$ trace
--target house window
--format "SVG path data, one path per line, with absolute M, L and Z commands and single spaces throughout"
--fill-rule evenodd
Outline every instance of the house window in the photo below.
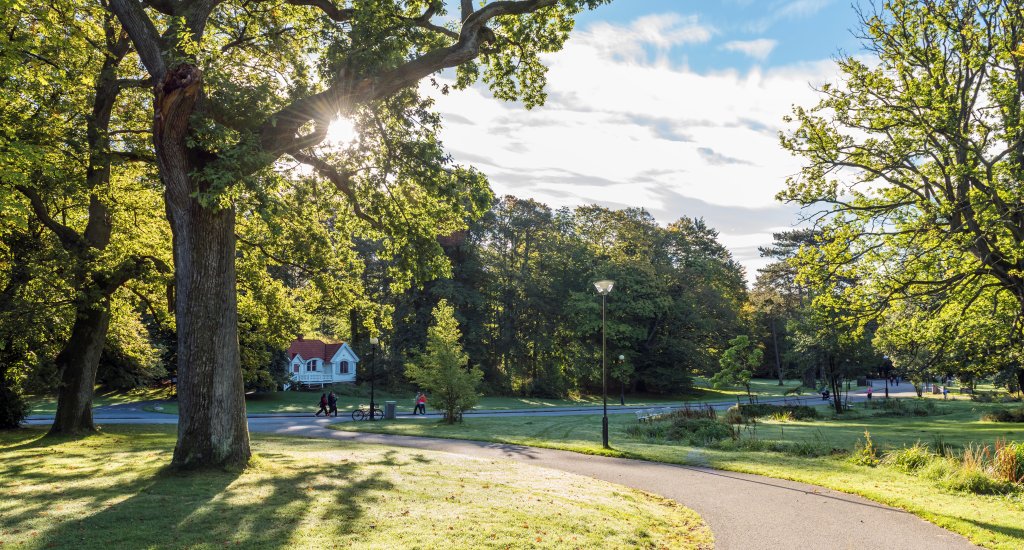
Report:
M 339 368 L 340 368 L 340 374 L 348 374 L 349 372 L 349 365 L 348 361 L 341 361 Z
M 293 366 L 293 372 L 295 373 L 299 373 L 300 371 L 300 365 L 297 363 L 296 362 Z
M 313 372 L 317 370 L 317 361 L 316 359 L 312 359 L 307 362 L 306 366 L 307 366 L 306 370 L 308 371 L 306 372 Z

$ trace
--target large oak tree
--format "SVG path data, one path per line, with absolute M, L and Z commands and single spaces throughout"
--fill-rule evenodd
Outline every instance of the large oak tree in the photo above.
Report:
M 134 49 L 153 82 L 153 142 L 172 230 L 176 283 L 180 414 L 178 442 L 172 462 L 181 467 L 244 464 L 249 456 L 238 348 L 235 278 L 235 210 L 230 202 L 237 187 L 252 183 L 286 157 L 305 163 L 349 197 L 352 212 L 372 223 L 383 219 L 361 209 L 360 198 L 395 182 L 392 176 L 366 181 L 341 158 L 316 152 L 336 117 L 374 110 L 395 97 L 407 97 L 421 80 L 449 68 L 457 68 L 457 85 L 466 87 L 482 77 L 500 99 L 520 99 L 529 107 L 543 102 L 544 70 L 538 55 L 560 49 L 572 27 L 573 15 L 606 0 L 509 0 L 478 3 L 463 0 L 450 18 L 441 0 L 377 0 L 354 2 L 323 0 L 110 0 L 109 6 L 129 36 Z M 415 149 L 403 149 L 391 157 L 396 163 L 417 155 Z M 432 189 L 441 194 L 455 190 L 450 186 Z M 377 189 L 359 188 L 376 181 Z

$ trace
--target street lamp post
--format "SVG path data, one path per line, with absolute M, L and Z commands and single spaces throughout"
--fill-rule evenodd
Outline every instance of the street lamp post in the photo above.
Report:
M 371 349 L 371 387 L 370 410 L 370 417 L 371 421 L 375 420 L 375 403 L 374 399 L 375 395 L 374 391 L 375 389 L 375 368 L 376 348 L 379 342 L 378 337 L 370 337 Z
M 595 288 L 602 298 L 602 375 L 603 397 L 602 441 L 604 449 L 609 449 L 607 402 L 607 377 L 606 354 L 606 333 L 605 329 L 606 323 L 606 297 L 612 290 L 615 282 L 611 280 L 601 280 L 594 283 Z

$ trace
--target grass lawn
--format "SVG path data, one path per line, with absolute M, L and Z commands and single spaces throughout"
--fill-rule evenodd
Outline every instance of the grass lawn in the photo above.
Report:
M 809 458 L 771 452 L 729 451 L 638 439 L 627 435 L 626 429 L 637 423 L 633 415 L 611 415 L 610 420 L 610 437 L 614 450 L 610 454 L 600 448 L 600 416 L 483 418 L 469 417 L 462 425 L 448 426 L 433 421 L 402 419 L 389 422 L 334 425 L 335 429 L 493 441 L 562 449 L 593 454 L 607 454 L 672 463 L 705 465 L 728 470 L 752 473 L 810 483 L 856 494 L 909 511 L 941 526 L 964 535 L 977 544 L 992 548 L 1018 549 L 1024 547 L 1024 498 L 1019 494 L 987 496 L 945 491 L 925 479 L 882 467 L 858 466 L 840 456 Z M 994 408 L 1017 406 L 958 401 L 938 404 L 948 414 L 926 417 L 870 417 L 859 411 L 838 420 L 826 419 L 808 422 L 759 422 L 756 429 L 756 438 L 790 440 L 815 439 L 837 448 L 851 449 L 867 429 L 876 444 L 884 448 L 898 448 L 919 441 L 929 443 L 939 436 L 949 445 L 992 444 L 996 438 L 1024 441 L 1024 424 L 987 423 L 979 420 L 981 413 Z M 753 437 L 748 430 L 743 437 Z
M 319 396 L 323 390 L 256 393 L 249 394 L 245 400 L 248 413 L 314 413 L 318 408 Z M 596 406 L 602 403 L 601 396 L 581 396 L 575 399 L 495 396 L 484 396 L 476 408 L 483 410 L 505 410 L 586 406 Z M 674 396 L 631 395 L 626 398 L 627 405 L 654 406 L 664 403 L 722 401 L 734 400 L 738 397 L 745 399 L 746 393 L 744 389 L 716 389 L 697 385 L 690 394 Z M 337 386 L 339 412 L 350 411 L 369 402 L 369 386 L 354 386 L 346 384 Z M 800 382 L 795 380 L 787 381 L 781 388 L 774 379 L 754 379 L 751 389 L 761 397 L 782 397 L 786 390 L 799 386 Z M 397 401 L 397 410 L 401 413 L 412 413 L 414 394 L 395 394 L 379 390 L 375 394 L 375 400 L 383 407 L 384 401 Z M 159 412 L 152 405 L 146 410 L 177 415 L 177 404 L 172 401 L 159 405 Z M 609 395 L 609 404 L 619 404 L 619 395 Z M 695 380 L 700 385 L 703 380 Z M 331 391 L 329 386 L 324 391 Z
M 254 465 L 242 472 L 203 472 L 184 475 L 166 471 L 174 441 L 174 428 L 151 426 L 108 427 L 101 435 L 78 440 L 42 440 L 40 430 L 0 432 L 0 548 L 213 548 L 231 545 L 247 548 L 428 548 L 459 547 L 560 548 L 712 548 L 711 532 L 695 513 L 666 499 L 596 480 L 504 461 L 472 459 L 441 453 L 298 438 L 259 436 L 253 438 Z

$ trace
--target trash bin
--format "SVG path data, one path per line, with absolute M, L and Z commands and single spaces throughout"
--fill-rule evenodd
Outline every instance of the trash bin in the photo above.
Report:
M 396 409 L 397 401 L 386 401 L 384 411 L 384 420 L 391 420 L 396 418 Z

